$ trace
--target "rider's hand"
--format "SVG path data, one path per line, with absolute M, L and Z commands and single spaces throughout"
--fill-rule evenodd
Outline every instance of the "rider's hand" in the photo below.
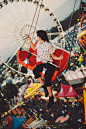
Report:
M 31 40 L 31 37 L 29 35 L 27 36 L 28 40 Z
M 63 59 L 63 55 L 62 54 L 59 58 L 60 60 Z

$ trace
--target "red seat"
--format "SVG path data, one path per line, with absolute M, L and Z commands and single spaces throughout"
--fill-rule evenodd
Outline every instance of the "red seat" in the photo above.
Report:
M 70 56 L 68 52 L 64 50 L 59 48 L 60 49 L 55 49 L 57 50 L 53 53 L 58 57 L 61 55 L 63 55 L 63 59 L 61 60 L 54 60 L 54 63 L 61 68 L 60 69 L 59 71 L 57 71 L 57 68 L 56 68 L 52 78 L 52 81 L 54 81 L 57 76 L 61 75 L 61 74 L 67 67 L 67 66 L 69 59 Z
M 63 50 L 59 48 L 60 49 L 56 49 L 54 53 L 55 55 L 59 57 L 61 55 L 63 55 L 64 58 L 60 61 L 61 60 L 53 60 L 53 61 L 56 65 L 60 67 L 60 70 L 58 71 L 56 66 L 55 71 L 56 72 L 54 72 L 51 80 L 54 81 L 58 75 L 59 76 L 67 67 L 67 66 L 69 59 L 69 53 L 64 50 Z M 24 50 L 20 51 L 20 49 L 17 53 L 17 59 L 18 63 L 23 65 L 25 67 L 31 70 L 33 70 L 36 66 L 37 65 L 41 63 L 43 62 L 41 62 L 37 63 L 36 60 L 36 56 L 35 55 L 31 55 L 29 59 L 28 59 L 30 64 L 25 64 L 23 61 L 28 57 L 29 53 L 26 51 Z M 37 55 L 37 51 L 33 51 L 33 49 L 31 48 L 28 50 Z M 41 74 L 42 76 L 42 73 Z

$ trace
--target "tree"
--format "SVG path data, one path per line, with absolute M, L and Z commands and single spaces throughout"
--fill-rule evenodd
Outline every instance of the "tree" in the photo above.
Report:
M 18 92 L 18 90 L 19 86 L 17 85 L 12 84 L 12 82 L 10 82 L 6 84 L 7 85 L 2 88 L 4 89 L 1 89 L 2 92 L 4 96 L 8 101 L 13 98 L 15 97 L 13 96 L 17 96 Z

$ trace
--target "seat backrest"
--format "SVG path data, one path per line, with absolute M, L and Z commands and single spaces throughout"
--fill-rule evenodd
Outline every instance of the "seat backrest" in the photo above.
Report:
M 17 61 L 22 60 L 20 61 L 24 61 L 28 56 L 28 52 L 26 51 L 20 51 L 20 49 L 17 53 Z
M 67 67 L 67 66 L 69 59 L 70 56 L 68 52 L 64 50 L 60 49 L 56 49 L 55 53 L 54 54 L 58 57 L 61 55 L 63 55 L 63 59 L 61 60 L 54 60 L 54 63 L 61 68 L 60 69 L 58 72 L 56 67 L 55 69 L 55 72 L 53 74 L 52 81 L 54 81 L 55 80 L 57 76 L 61 75 L 61 74 Z

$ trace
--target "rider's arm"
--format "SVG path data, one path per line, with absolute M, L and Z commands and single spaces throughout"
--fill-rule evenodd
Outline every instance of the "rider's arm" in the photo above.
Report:
M 30 42 L 31 47 L 34 51 L 38 48 L 31 42 L 33 41 L 29 40 Z
M 52 53 L 51 55 L 54 60 L 59 60 L 63 59 L 63 58 L 62 54 L 60 57 L 58 57 Z
M 37 48 L 33 43 L 29 35 L 26 37 L 29 39 L 31 47 L 33 50 L 36 50 Z

